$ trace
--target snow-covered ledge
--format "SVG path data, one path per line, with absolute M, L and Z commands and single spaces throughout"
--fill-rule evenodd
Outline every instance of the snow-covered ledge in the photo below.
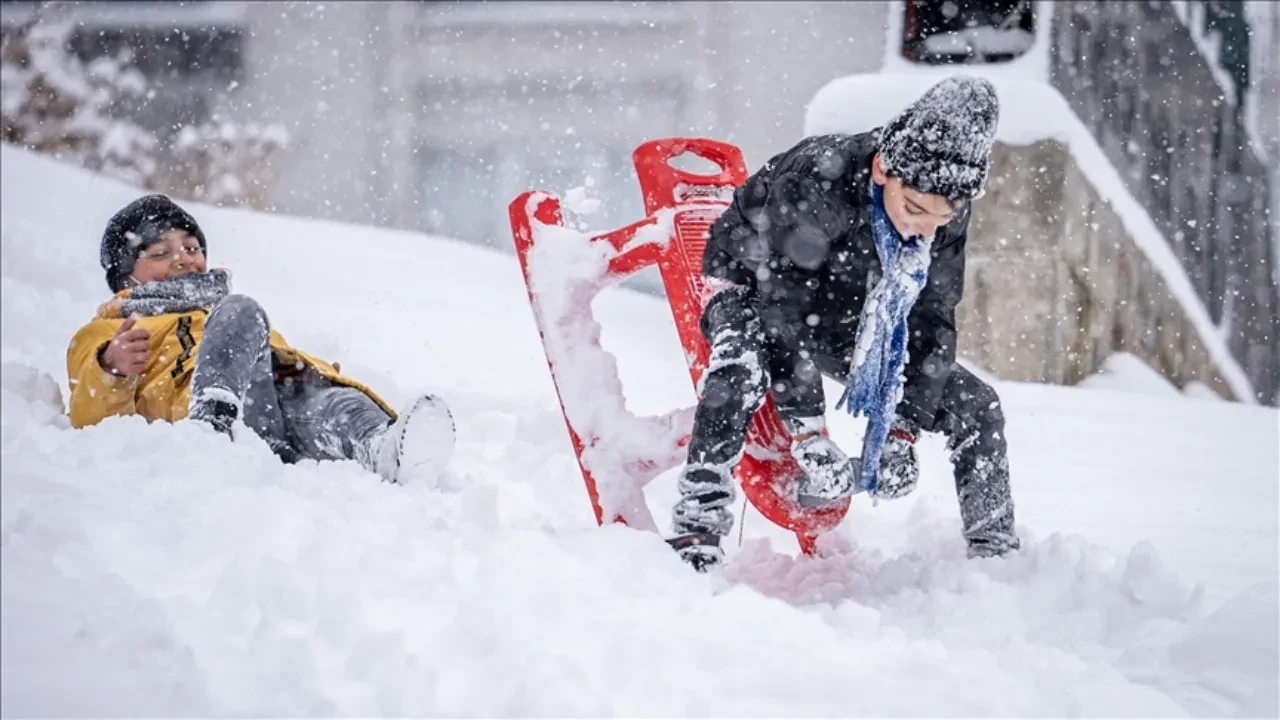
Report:
M 983 331 L 960 329 L 968 341 L 967 356 L 980 360 L 985 356 L 992 371 L 1010 379 L 1073 382 L 1094 371 L 1111 351 L 1134 352 L 1182 386 L 1197 379 L 1243 402 L 1256 402 L 1251 383 L 1195 294 L 1191 281 L 1145 209 L 1127 190 L 1119 174 L 1059 92 L 1030 73 L 1010 72 L 1010 68 L 966 66 L 854 75 L 836 79 L 818 91 L 805 112 L 805 135 L 863 131 L 881 125 L 943 76 L 956 72 L 978 73 L 991 79 L 1002 104 L 990 194 L 976 206 L 967 295 L 1001 277 L 1028 293 L 1056 293 L 1039 299 L 1043 312 L 1022 311 L 1036 305 L 1009 287 L 1003 295 L 996 289 L 986 315 L 1003 309 L 1005 321 L 991 324 L 991 318 L 974 318 Z M 961 315 L 974 315 L 973 297 L 967 297 Z M 1126 253 L 1126 241 L 1139 251 L 1133 258 Z M 1006 359 L 1011 355 L 1024 358 L 1010 367 Z M 1017 180 L 1002 184 L 1002 175 Z M 1112 226 L 1117 237 L 1105 236 Z M 1066 306 L 1072 299 L 1084 306 Z M 1064 337 L 1072 327 L 1080 332 Z

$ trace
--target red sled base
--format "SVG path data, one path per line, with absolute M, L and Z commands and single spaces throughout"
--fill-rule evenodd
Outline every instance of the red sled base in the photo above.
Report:
M 615 360 L 600 344 L 600 327 L 592 314 L 592 300 L 601 290 L 652 264 L 659 268 L 695 389 L 708 365 L 709 349 L 698 323 L 711 290 L 700 269 L 710 227 L 731 200 L 733 190 L 748 177 L 741 150 L 729 143 L 697 138 L 663 138 L 642 144 L 632 153 L 648 216 L 615 231 L 591 235 L 564 227 L 560 200 L 550 192 L 525 191 L 508 206 L 513 234 L 529 297 L 568 430 L 598 523 L 613 522 L 657 530 L 642 493 L 645 485 L 658 475 L 684 462 L 694 409 L 680 409 L 658 417 L 637 417 L 627 411 Z M 816 539 L 842 522 L 851 499 L 819 509 L 805 508 L 796 502 L 796 481 L 802 474 L 789 452 L 790 439 L 769 396 L 753 419 L 735 476 L 749 501 L 771 522 L 795 533 L 804 554 L 816 554 Z M 673 167 L 670 161 L 688 152 L 713 163 L 721 170 L 713 175 L 698 175 Z

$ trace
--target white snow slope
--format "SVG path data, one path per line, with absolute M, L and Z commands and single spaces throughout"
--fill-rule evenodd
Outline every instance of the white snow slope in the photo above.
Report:
M 335 360 L 398 403 L 427 388 L 447 396 L 459 420 L 459 455 L 440 487 L 385 485 L 350 462 L 281 465 L 256 438 L 232 443 L 188 423 L 149 425 L 137 418 L 114 418 L 81 432 L 68 429 L 54 391 L 65 386 L 64 353 L 70 337 L 106 296 L 97 242 L 108 215 L 140 192 L 6 147 L 2 156 L 2 398 L 0 698 L 4 716 L 703 716 L 1210 716 L 1277 715 L 1277 496 L 1280 431 L 1276 410 L 1174 397 L 1002 383 L 1024 551 L 1007 559 L 966 561 L 943 441 L 924 440 L 922 485 L 914 496 L 875 507 L 860 499 L 820 559 L 795 559 L 795 544 L 752 512 L 723 577 L 692 574 L 652 532 L 594 526 L 514 258 L 439 238 L 191 205 L 210 239 L 211 260 L 235 270 L 235 290 L 256 296 L 292 343 Z M 606 346 L 617 353 L 633 412 L 652 413 L 692 403 L 693 395 L 669 313 L 661 300 L 615 289 L 596 303 Z M 675 489 L 671 471 L 649 489 L 654 515 L 664 521 Z M 844 416 L 833 418 L 836 438 L 856 447 L 858 427 Z

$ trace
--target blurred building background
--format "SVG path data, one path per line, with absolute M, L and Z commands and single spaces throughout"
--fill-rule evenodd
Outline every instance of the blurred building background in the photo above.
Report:
M 805 106 L 823 85 L 846 74 L 878 71 L 889 57 L 921 64 L 1009 61 L 1028 49 L 1038 23 L 1054 23 L 1050 81 L 1068 100 L 1174 249 L 1202 301 L 1265 402 L 1275 403 L 1280 389 L 1276 255 L 1280 248 L 1280 97 L 1280 11 L 1266 1 L 1036 2 L 1029 0 L 907 0 L 852 2 L 521 2 L 82 2 L 56 3 L 58 13 L 74 22 L 73 47 L 85 59 L 129 46 L 153 85 L 137 119 L 160 134 L 217 117 L 280 122 L 292 135 L 288 151 L 275 158 L 271 205 L 278 212 L 431 232 L 511 250 L 506 204 L 525 188 L 561 192 L 582 186 L 602 203 L 590 226 L 607 229 L 632 221 L 643 213 L 629 154 L 641 140 L 668 135 L 708 135 L 740 145 L 752 170 L 802 137 Z M 36 3 L 5 1 L 0 18 L 8 30 Z
M 506 248 L 509 244 L 506 203 L 522 190 L 535 186 L 558 192 L 589 182 L 602 201 L 600 225 L 627 223 L 643 214 L 629 154 L 643 139 L 674 134 L 707 134 L 738 143 L 755 166 L 800 136 L 804 104 L 823 83 L 842 74 L 878 68 L 884 52 L 885 3 L 545 2 L 104 2 L 67 4 L 78 25 L 74 43 L 84 56 L 131 44 L 157 86 L 144 118 L 157 129 L 219 115 L 280 121 L 292 133 L 291 151 L 280 159 L 273 204 L 280 212 L 429 231 Z M 34 3 L 4 2 L 8 23 Z

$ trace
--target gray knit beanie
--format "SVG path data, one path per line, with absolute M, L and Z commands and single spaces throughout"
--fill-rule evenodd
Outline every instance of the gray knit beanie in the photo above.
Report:
M 984 192 L 999 113 L 999 104 L 994 88 L 988 80 L 958 74 L 938 82 L 885 126 L 880 136 L 879 149 L 882 165 L 886 173 L 918 191 L 942 196 L 953 202 L 971 200 L 981 196 Z

